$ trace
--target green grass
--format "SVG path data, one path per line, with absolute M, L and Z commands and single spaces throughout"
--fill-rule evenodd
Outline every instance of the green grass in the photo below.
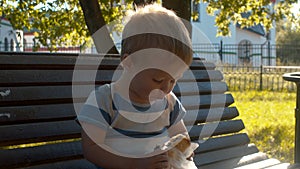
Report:
M 295 124 L 294 111 L 296 104 L 296 93 L 280 92 L 256 91 L 244 91 L 242 92 L 231 92 L 235 100 L 234 104 L 238 109 L 241 116 L 237 117 L 242 119 L 245 125 L 245 130 L 248 134 L 252 143 L 253 143 L 258 147 L 260 151 L 267 153 L 269 156 L 280 160 L 283 162 L 293 162 L 294 146 L 294 128 Z

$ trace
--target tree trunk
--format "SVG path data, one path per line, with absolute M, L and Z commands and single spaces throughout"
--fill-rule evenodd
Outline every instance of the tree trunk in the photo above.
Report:
M 98 53 L 103 54 L 119 54 L 119 53 L 114 43 L 106 26 L 106 24 L 103 17 L 98 0 L 80 0 L 80 5 L 84 14 L 85 21 L 88 28 L 89 32 L 92 37 Z
M 178 16 L 183 19 L 183 22 L 188 30 L 191 36 L 192 31 L 192 27 L 190 22 L 191 16 L 191 0 L 163 0 L 162 3 L 162 4 L 165 8 L 173 10 L 177 15 Z

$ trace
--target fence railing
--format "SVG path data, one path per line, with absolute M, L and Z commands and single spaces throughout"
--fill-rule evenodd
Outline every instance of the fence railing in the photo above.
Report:
M 294 83 L 289 82 L 283 80 L 282 76 L 284 73 L 295 72 L 300 72 L 300 66 L 260 66 L 256 67 L 244 66 L 217 66 L 217 69 L 221 71 L 224 75 L 224 79 L 226 82 L 230 91 L 256 90 L 282 91 L 295 91 L 296 87 Z
M 245 40 L 237 44 L 226 44 L 221 41 L 217 43 L 208 44 L 204 43 L 193 44 L 194 57 L 199 57 L 215 63 L 220 63 L 230 65 L 261 66 L 259 65 L 272 66 L 279 65 L 276 63 L 279 58 L 282 65 L 298 65 L 294 63 L 300 63 L 299 57 L 298 56 L 300 52 L 300 46 L 291 44 L 281 45 L 275 45 L 268 42 L 261 44 L 253 44 L 250 42 Z M 19 44 L 0 44 L 0 51 L 14 51 L 37 52 L 43 52 L 76 53 L 97 53 L 95 46 L 58 46 L 55 48 L 51 49 L 46 46 L 39 45 L 34 43 L 25 43 L 21 45 Z M 117 42 L 116 46 L 119 51 L 120 49 L 120 44 Z

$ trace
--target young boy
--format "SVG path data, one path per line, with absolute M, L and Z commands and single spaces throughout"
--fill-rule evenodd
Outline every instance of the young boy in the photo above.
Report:
M 123 69 L 121 77 L 115 82 L 101 86 L 91 93 L 81 111 L 78 117 L 83 129 L 82 134 L 83 151 L 85 158 L 101 168 L 110 169 L 155 169 L 170 168 L 166 151 L 157 150 L 158 146 L 163 144 L 173 136 L 180 134 L 185 134 L 188 138 L 188 134 L 182 119 L 185 113 L 185 110 L 180 102 L 172 92 L 172 90 L 177 81 L 188 68 L 192 60 L 192 53 L 190 37 L 188 32 L 181 20 L 173 12 L 162 7 L 156 4 L 152 4 L 138 9 L 132 13 L 123 31 L 122 38 L 121 62 Z

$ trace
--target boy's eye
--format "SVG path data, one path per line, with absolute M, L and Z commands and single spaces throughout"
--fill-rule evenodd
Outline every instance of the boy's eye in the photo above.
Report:
M 163 79 L 153 79 L 154 82 L 158 83 L 162 83 L 163 81 Z

